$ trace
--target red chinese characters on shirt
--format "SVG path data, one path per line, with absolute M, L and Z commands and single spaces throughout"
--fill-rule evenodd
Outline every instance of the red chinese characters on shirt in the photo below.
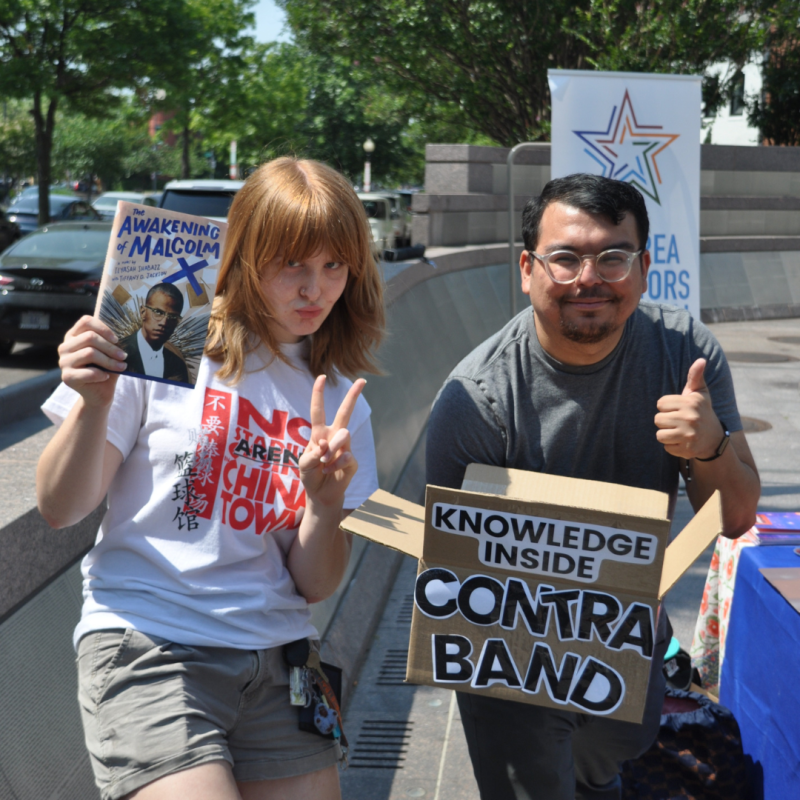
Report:
M 258 535 L 277 529 L 293 528 L 299 526 L 305 504 L 305 493 L 299 475 L 299 460 L 308 441 L 310 422 L 300 417 L 289 418 L 288 411 L 274 409 L 270 420 L 257 410 L 249 400 L 239 396 L 237 421 L 233 429 L 233 436 L 229 437 L 232 394 L 207 388 L 200 431 L 191 467 L 189 482 L 182 513 L 190 513 L 196 518 L 210 519 L 218 502 L 222 503 L 222 522 L 235 530 L 251 529 Z

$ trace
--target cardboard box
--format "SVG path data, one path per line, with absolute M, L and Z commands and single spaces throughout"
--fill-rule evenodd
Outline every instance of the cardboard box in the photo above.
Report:
M 642 721 L 655 637 L 658 608 L 661 598 L 722 530 L 719 492 L 715 494 L 670 545 L 667 494 L 612 484 L 471 464 L 459 491 L 428 485 L 425 508 L 380 490 L 343 522 L 341 528 L 419 559 L 406 678 L 409 682 L 438 686 L 634 722 Z

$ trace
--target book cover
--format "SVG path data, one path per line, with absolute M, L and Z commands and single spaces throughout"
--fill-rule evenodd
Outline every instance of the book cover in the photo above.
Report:
M 756 528 L 759 544 L 766 545 L 800 545 L 800 512 L 770 512 L 758 511 L 756 517 Z
M 768 533 L 777 532 L 796 532 L 800 535 L 800 512 L 770 512 L 758 511 L 756 517 L 756 526 L 760 532 Z
M 118 345 L 128 353 L 126 375 L 181 385 L 193 388 L 206 339 L 227 226 L 224 222 L 127 202 L 119 202 L 111 234 L 95 315 L 109 326 L 119 338 Z

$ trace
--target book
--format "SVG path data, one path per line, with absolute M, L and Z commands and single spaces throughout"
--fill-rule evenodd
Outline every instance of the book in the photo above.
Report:
M 118 202 L 94 315 L 107 324 L 119 338 L 118 345 L 128 353 L 127 368 L 123 374 L 193 388 L 207 337 L 211 311 L 227 227 L 226 223 L 186 214 L 133 203 Z
M 756 535 L 760 545 L 800 545 L 800 512 L 768 512 L 758 511 L 756 517 Z

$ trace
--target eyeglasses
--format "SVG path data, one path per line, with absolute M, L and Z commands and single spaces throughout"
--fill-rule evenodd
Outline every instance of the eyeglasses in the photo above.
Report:
M 158 321 L 166 320 L 171 323 L 178 323 L 181 319 L 181 315 L 173 313 L 166 312 L 161 309 L 155 308 L 145 304 L 146 309 L 153 313 Z
M 594 258 L 594 268 L 596 273 L 604 282 L 613 283 L 621 281 L 629 275 L 634 259 L 641 254 L 642 250 L 631 252 L 623 250 L 613 249 L 602 252 L 596 256 L 588 254 L 580 256 L 570 251 L 559 250 L 549 254 L 540 255 L 531 251 L 531 255 L 542 262 L 550 279 L 559 284 L 567 284 L 575 282 L 581 277 L 585 262 Z

